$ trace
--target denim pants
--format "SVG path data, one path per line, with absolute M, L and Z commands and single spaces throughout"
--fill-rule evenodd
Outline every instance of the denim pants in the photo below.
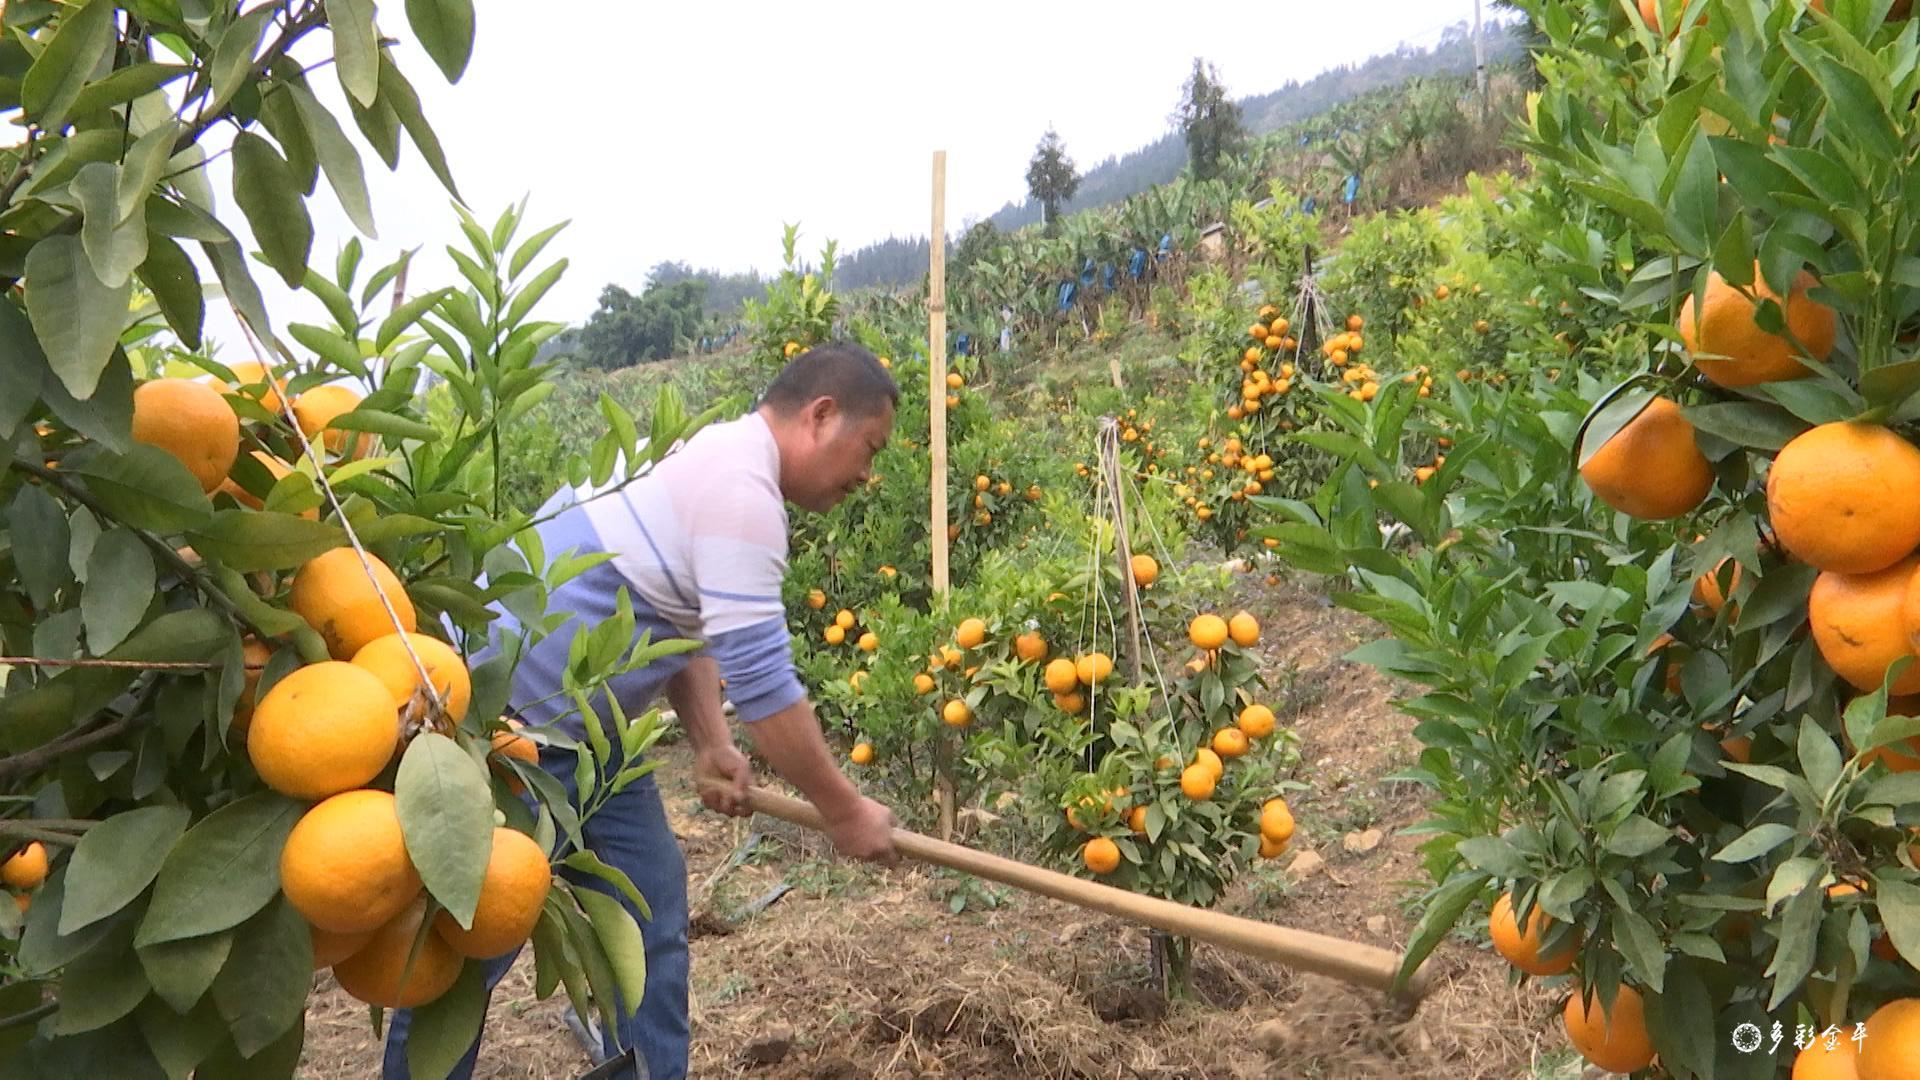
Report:
M 650 906 L 652 918 L 643 920 L 627 899 L 620 900 L 640 924 L 645 946 L 646 972 L 643 1000 L 634 1015 L 625 1016 L 625 1003 L 619 1003 L 619 1026 L 602 1034 L 608 1056 L 632 1046 L 645 1066 L 645 1080 L 682 1080 L 687 1076 L 690 1036 L 688 1009 L 689 962 L 688 939 L 688 884 L 684 856 L 668 822 L 655 780 L 649 773 L 606 802 L 582 827 L 584 845 L 606 863 L 626 873 Z M 406 1041 L 412 1015 L 407 1009 L 389 1013 L 383 1080 L 408 1080 Z M 565 786 L 570 800 L 577 804 L 571 751 L 542 750 L 541 764 Z M 488 996 L 514 962 L 518 951 L 485 963 Z M 564 869 L 560 872 L 578 888 L 591 888 L 618 897 L 616 890 L 598 878 Z M 478 1038 L 452 1073 L 451 1080 L 467 1080 L 472 1074 L 479 1050 Z M 635 1080 L 632 1069 L 620 1074 L 626 1080 Z

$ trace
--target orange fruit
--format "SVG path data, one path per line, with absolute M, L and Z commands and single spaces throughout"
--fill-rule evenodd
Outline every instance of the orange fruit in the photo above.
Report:
M 1077 658 L 1075 662 L 1076 679 L 1089 687 L 1096 686 L 1112 674 L 1113 664 L 1112 658 L 1103 652 L 1096 652 Z
M 1611 1010 L 1603 1009 L 1597 996 L 1588 1002 L 1582 989 L 1577 989 L 1565 1006 L 1563 1020 L 1571 1043 L 1590 1063 L 1614 1072 L 1630 1073 L 1650 1065 L 1654 1054 L 1644 1020 L 1644 1004 L 1640 994 L 1630 986 L 1620 984 Z
M 1138 587 L 1145 588 L 1153 585 L 1158 579 L 1161 569 L 1152 555 L 1142 553 L 1131 556 L 1131 570 L 1134 581 Z
M 263 509 L 263 499 L 255 496 L 229 477 L 222 480 L 216 490 L 228 494 L 241 504 L 252 509 Z M 287 463 L 263 450 L 253 450 L 250 455 L 265 468 L 276 482 L 296 471 Z M 309 520 L 318 520 L 319 511 L 316 506 L 301 512 L 301 516 Z
M 1217 752 L 1206 746 L 1202 746 L 1195 751 L 1194 763 L 1202 765 L 1210 770 L 1217 781 L 1224 773 L 1224 762 L 1222 758 Z
M 1833 1048 L 1828 1050 L 1826 1038 L 1817 1038 L 1795 1057 L 1790 1080 L 1857 1080 L 1861 1075 L 1858 1071 L 1860 1044 L 1854 1042 L 1848 1033 L 1835 1039 Z
M 1826 661 L 1841 678 L 1860 690 L 1873 691 L 1881 685 L 1888 667 L 1898 659 L 1913 655 L 1910 635 L 1916 610 L 1910 584 L 1920 566 L 1920 556 L 1911 556 L 1894 565 L 1870 574 L 1820 573 L 1813 584 L 1808 599 L 1808 617 L 1815 644 Z M 1920 693 L 1920 662 L 1910 665 L 1892 686 L 1893 694 Z
M 1262 835 L 1259 842 L 1259 857 L 1265 859 L 1277 858 L 1286 851 L 1290 844 L 1287 840 L 1274 840 Z
M 1275 717 L 1270 708 L 1260 704 L 1251 704 L 1242 709 L 1236 721 L 1238 728 L 1246 737 L 1254 739 L 1264 738 L 1272 734 L 1275 728 Z
M 196 479 L 204 492 L 213 493 L 225 480 L 239 452 L 239 420 L 221 393 L 206 383 L 186 378 L 159 378 L 142 383 L 133 392 L 131 439 L 163 450 L 178 459 Z
M 1217 777 L 1208 766 L 1196 763 L 1188 766 L 1182 771 L 1180 781 L 1182 793 L 1194 801 L 1204 801 L 1211 798 L 1217 783 Z
M 1132 833 L 1143 836 L 1146 832 L 1146 819 L 1147 809 L 1145 805 L 1139 805 L 1130 809 L 1127 815 L 1127 824 Z
M 1107 837 L 1095 837 L 1087 842 L 1082 848 L 1082 860 L 1087 869 L 1096 874 L 1104 875 L 1112 872 L 1120 866 L 1121 854 L 1116 843 Z
M 1856 574 L 1883 569 L 1920 547 L 1920 450 L 1892 430 L 1877 424 L 1842 421 L 1819 425 L 1789 441 L 1773 462 L 1766 481 L 1768 516 L 1782 546 L 1799 559 L 1822 570 Z
M 946 385 L 951 389 L 962 389 L 966 383 L 964 378 L 959 372 L 951 372 L 946 375 Z
M 348 934 L 342 934 L 310 926 L 314 958 L 313 970 L 330 967 L 350 957 L 365 945 L 372 936 L 372 931 Z
M 373 639 L 396 632 L 394 622 L 380 598 L 383 594 L 400 620 L 400 629 L 410 632 L 417 629 L 417 615 L 403 585 L 385 563 L 370 553 L 366 557 L 373 580 L 353 548 L 337 548 L 311 559 L 296 572 L 289 595 L 289 606 L 322 635 L 334 659 L 348 660 Z
M 402 911 L 421 890 L 421 881 L 405 847 L 393 794 L 371 789 L 358 789 L 330 797 L 308 810 L 290 832 L 281 856 L 281 886 L 291 904 L 316 928 L 340 934 L 370 933 Z
M 227 365 L 234 378 L 233 388 L 235 392 L 254 400 L 269 412 L 279 415 L 281 409 L 281 396 L 287 387 L 284 379 L 275 378 L 270 381 L 268 373 L 261 363 L 252 361 Z
M 1531 911 L 1523 929 L 1519 924 L 1513 905 L 1511 891 L 1502 894 L 1493 906 L 1489 924 L 1493 947 L 1517 969 L 1535 976 L 1559 975 L 1571 970 L 1577 953 L 1577 938 L 1565 944 L 1560 951 L 1549 955 L 1542 955 L 1543 939 L 1551 921 L 1537 904 Z
M 827 626 L 823 633 L 823 640 L 830 646 L 837 646 L 843 643 L 846 637 L 846 630 L 837 624 Z
M 836 613 L 834 624 L 844 630 L 850 630 L 855 626 L 856 618 L 850 610 L 842 609 Z
M 522 945 L 531 935 L 551 886 L 551 869 L 546 852 L 528 835 L 512 828 L 496 827 L 486 871 L 470 929 L 462 929 L 450 913 L 439 911 L 434 922 L 434 931 L 460 955 L 479 960 L 500 956 Z
M 1053 660 L 1045 666 L 1043 678 L 1047 689 L 1058 695 L 1075 691 L 1080 684 L 1077 665 L 1074 660 L 1062 657 Z
M 380 678 L 364 668 L 340 661 L 326 661 L 297 669 L 276 683 L 258 704 L 247 732 L 247 755 L 263 781 L 274 790 L 299 799 L 318 800 L 361 786 L 377 776 L 393 756 L 398 739 L 398 718 L 392 694 Z
M 1210 651 L 1220 648 L 1229 638 L 1230 631 L 1226 621 L 1211 613 L 1198 616 L 1191 621 L 1189 628 L 1189 638 L 1191 643 L 1198 648 Z
M 923 672 L 915 675 L 913 681 L 916 692 L 923 695 L 932 692 L 935 687 L 935 682 L 929 674 Z
M 1215 732 L 1211 741 L 1211 748 L 1224 759 L 1236 758 L 1245 754 L 1250 747 L 1248 736 L 1237 727 L 1224 727 Z
M 1294 834 L 1296 826 L 1294 818 L 1283 798 L 1273 798 L 1264 803 L 1261 808 L 1259 822 L 1259 831 L 1262 837 L 1281 844 L 1289 842 Z
M 828 599 L 822 590 L 816 588 L 809 591 L 807 598 L 808 607 L 814 610 L 823 610 Z
M 870 631 L 862 634 L 857 643 L 857 648 L 861 651 L 871 653 L 876 651 L 879 647 L 879 637 L 874 633 Z
M 861 742 L 856 744 L 852 749 L 849 756 L 853 764 L 860 765 L 870 764 L 874 758 L 874 749 L 870 743 Z
M 1350 314 L 1346 322 L 1347 331 L 1358 332 L 1364 328 L 1364 320 L 1362 316 L 1358 314 Z
M 342 990 L 364 1003 L 389 1008 L 415 1008 L 437 999 L 453 986 L 465 961 L 457 951 L 436 933 L 420 934 L 425 924 L 425 900 L 423 896 L 377 929 L 361 949 L 332 968 Z M 414 952 L 415 939 L 420 939 L 420 948 Z
M 1666 519 L 1690 512 L 1705 499 L 1714 482 L 1711 467 L 1695 442 L 1693 427 L 1672 400 L 1656 396 L 1647 407 L 1602 446 L 1579 471 L 1596 496 L 1617 511 L 1641 519 Z
M 972 649 L 983 643 L 986 635 L 986 628 L 983 620 L 976 618 L 968 618 L 960 623 L 956 631 L 956 643 L 963 649 Z
M 330 427 L 334 420 L 358 407 L 363 397 L 356 391 L 339 383 L 315 387 L 299 394 L 293 400 L 292 408 L 299 427 L 308 440 L 319 439 L 327 450 L 337 455 L 357 459 L 365 456 L 373 449 L 374 437 L 371 433 L 347 431 Z
M 391 694 L 398 709 L 407 711 L 418 693 L 424 703 L 419 671 L 413 662 L 416 655 L 446 711 L 447 718 L 456 725 L 465 718 L 471 696 L 470 673 L 463 659 L 452 647 L 436 638 L 417 633 L 391 633 L 370 641 L 356 652 L 350 662 L 375 674 Z
M 1865 1037 L 1860 1044 L 1856 1065 L 1859 1080 L 1911 1080 L 1920 1074 L 1920 998 L 1909 997 L 1890 1001 L 1871 1014 L 1866 1022 Z
M 8 857 L 0 866 L 0 882 L 11 888 L 24 891 L 36 888 L 43 883 L 49 872 L 49 860 L 45 846 L 39 841 L 32 841 Z
M 526 737 L 511 730 L 496 732 L 491 739 L 490 754 L 516 759 L 535 766 L 539 764 L 538 746 Z M 501 775 L 510 793 L 517 795 L 525 792 L 524 784 L 509 766 L 495 762 L 492 767 L 497 774 Z M 507 719 L 509 728 L 517 728 L 521 726 L 518 721 Z
M 1060 710 L 1071 715 L 1077 715 L 1085 709 L 1086 701 L 1085 696 L 1076 691 L 1054 695 L 1054 702 Z
M 1015 640 L 1015 653 L 1021 661 L 1031 663 L 1044 659 L 1048 651 L 1047 641 L 1036 631 L 1030 631 L 1017 636 Z
M 1696 577 L 1692 591 L 1692 600 L 1706 608 L 1710 614 L 1717 615 L 1725 607 L 1727 596 L 1737 588 L 1741 579 L 1742 567 L 1729 556 L 1721 559 L 1712 570 Z M 1726 590 L 1721 587 L 1723 577 L 1726 581 Z
M 1795 349 L 1789 338 L 1762 330 L 1755 319 L 1756 305 L 1717 273 L 1711 273 L 1704 303 L 1697 309 L 1691 292 L 1681 307 L 1677 328 L 1697 368 L 1717 385 L 1734 388 L 1806 377 L 1814 373 L 1795 358 Z M 1761 278 L 1757 263 L 1751 289 L 1758 299 L 1775 301 L 1785 308 L 1787 329 L 1808 351 L 1814 360 L 1825 360 L 1834 345 L 1837 317 L 1832 309 L 1806 296 L 1807 290 L 1818 282 L 1808 271 L 1799 271 L 1787 297 L 1780 297 Z
M 1244 610 L 1235 614 L 1228 622 L 1228 634 L 1236 644 L 1244 648 L 1253 646 L 1259 639 L 1260 627 L 1256 618 Z
M 964 727 L 969 723 L 972 717 L 971 709 L 965 701 L 960 699 L 955 699 L 947 702 L 942 708 L 942 718 L 945 723 L 954 727 Z

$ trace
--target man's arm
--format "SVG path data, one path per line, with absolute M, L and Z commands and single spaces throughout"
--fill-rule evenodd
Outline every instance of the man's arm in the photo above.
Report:
M 714 810 L 739 817 L 749 812 L 744 798 L 752 778 L 750 762 L 737 749 L 726 723 L 721 702 L 719 663 L 705 651 L 695 655 L 667 684 L 667 697 L 685 729 L 695 753 L 694 776 L 703 803 Z
M 806 799 L 821 811 L 835 849 L 849 856 L 891 863 L 896 859 L 891 838 L 894 815 L 886 806 L 863 796 L 839 768 L 827 746 L 810 701 L 804 698 L 777 712 L 745 725 L 757 751 L 766 758 L 780 776 L 802 792 Z

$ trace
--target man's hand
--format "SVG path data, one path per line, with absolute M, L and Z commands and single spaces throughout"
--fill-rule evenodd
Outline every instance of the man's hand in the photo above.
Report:
M 746 800 L 746 794 L 753 778 L 749 759 L 729 742 L 701 749 L 696 756 L 694 766 L 694 779 L 702 801 L 708 808 L 733 816 L 747 816 L 751 813 Z
M 845 809 L 834 815 L 825 815 L 826 831 L 836 850 L 843 855 L 891 866 L 899 860 L 891 836 L 895 816 L 888 807 L 869 798 L 860 797 L 847 805 Z

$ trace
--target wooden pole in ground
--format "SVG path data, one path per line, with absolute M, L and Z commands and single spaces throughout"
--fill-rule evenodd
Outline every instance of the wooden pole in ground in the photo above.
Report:
M 949 568 L 950 551 L 947 484 L 948 458 L 947 432 L 945 240 L 944 229 L 946 151 L 933 152 L 932 218 L 930 235 L 928 363 L 930 428 L 930 544 L 932 555 L 932 576 L 936 610 L 946 611 L 950 591 Z M 939 804 L 939 828 L 942 839 L 950 839 L 954 833 L 956 795 L 951 775 L 951 735 L 942 727 L 936 736 L 934 750 L 935 796 Z
M 1192 907 L 1056 872 L 896 828 L 891 835 L 896 851 L 905 856 L 1154 927 L 1241 953 L 1391 994 L 1402 957 L 1398 954 L 1378 947 Z M 824 823 L 817 809 L 800 799 L 755 787 L 748 790 L 747 802 L 751 809 L 809 829 L 821 830 Z M 1431 991 L 1434 979 L 1425 965 L 1413 973 L 1402 995 L 1406 1001 L 1417 1002 Z

